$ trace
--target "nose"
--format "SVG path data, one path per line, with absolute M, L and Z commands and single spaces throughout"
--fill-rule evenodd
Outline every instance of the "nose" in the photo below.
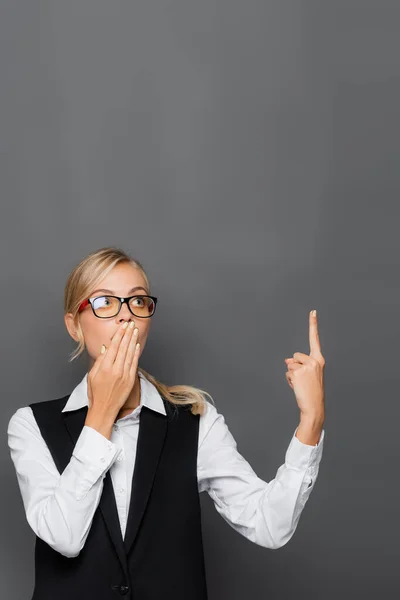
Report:
M 120 311 L 117 316 L 118 318 L 119 323 L 126 321 L 130 322 L 130 321 L 134 320 L 134 316 L 130 311 L 126 302 L 123 302 Z

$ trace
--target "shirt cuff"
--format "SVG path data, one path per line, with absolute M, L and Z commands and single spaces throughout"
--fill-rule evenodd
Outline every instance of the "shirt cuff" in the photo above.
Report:
M 112 442 L 92 427 L 85 425 L 83 428 L 74 448 L 73 455 L 83 466 L 83 470 L 84 478 L 89 480 L 88 482 L 93 483 L 105 472 L 109 469 L 122 450 L 117 447 L 115 443 Z
M 286 452 L 285 461 L 290 466 L 300 470 L 305 470 L 312 466 L 316 467 L 320 462 L 322 457 L 322 453 L 325 434 L 325 430 L 322 430 L 320 438 L 317 445 L 313 446 L 305 444 L 296 437 L 297 427 Z

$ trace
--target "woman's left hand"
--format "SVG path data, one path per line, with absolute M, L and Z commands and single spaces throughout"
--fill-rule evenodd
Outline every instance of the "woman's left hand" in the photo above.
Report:
M 319 338 L 317 320 L 316 311 L 311 311 L 309 317 L 309 333 L 310 355 L 297 352 L 293 353 L 293 358 L 285 358 L 287 366 L 286 378 L 290 386 L 294 391 L 297 403 L 299 407 L 302 419 L 323 422 L 325 414 L 324 401 L 324 374 L 325 360 L 321 352 L 321 348 Z

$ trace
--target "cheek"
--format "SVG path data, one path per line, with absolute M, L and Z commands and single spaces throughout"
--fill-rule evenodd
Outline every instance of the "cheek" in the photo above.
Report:
M 92 322 L 86 327 L 82 326 L 83 333 L 86 347 L 89 353 L 96 354 L 100 351 L 101 345 L 104 343 L 109 346 L 111 335 L 111 327 L 104 327 L 105 323 Z
M 138 339 L 142 345 L 143 345 L 146 340 L 149 333 L 150 325 L 146 324 L 139 323 L 137 326 L 139 331 L 138 332 Z
M 141 326 L 141 324 L 139 324 L 138 327 L 138 338 L 142 340 L 146 339 L 148 335 L 149 329 L 149 327 L 147 326 Z

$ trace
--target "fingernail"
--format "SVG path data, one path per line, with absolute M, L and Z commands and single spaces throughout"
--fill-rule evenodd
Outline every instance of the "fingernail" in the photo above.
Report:
M 126 329 L 128 326 L 128 322 L 125 322 L 122 327 L 122 329 Z
M 316 310 L 315 309 L 311 311 L 312 316 L 316 316 Z
M 103 344 L 101 348 L 101 354 L 105 354 L 104 353 L 106 349 L 106 346 Z

